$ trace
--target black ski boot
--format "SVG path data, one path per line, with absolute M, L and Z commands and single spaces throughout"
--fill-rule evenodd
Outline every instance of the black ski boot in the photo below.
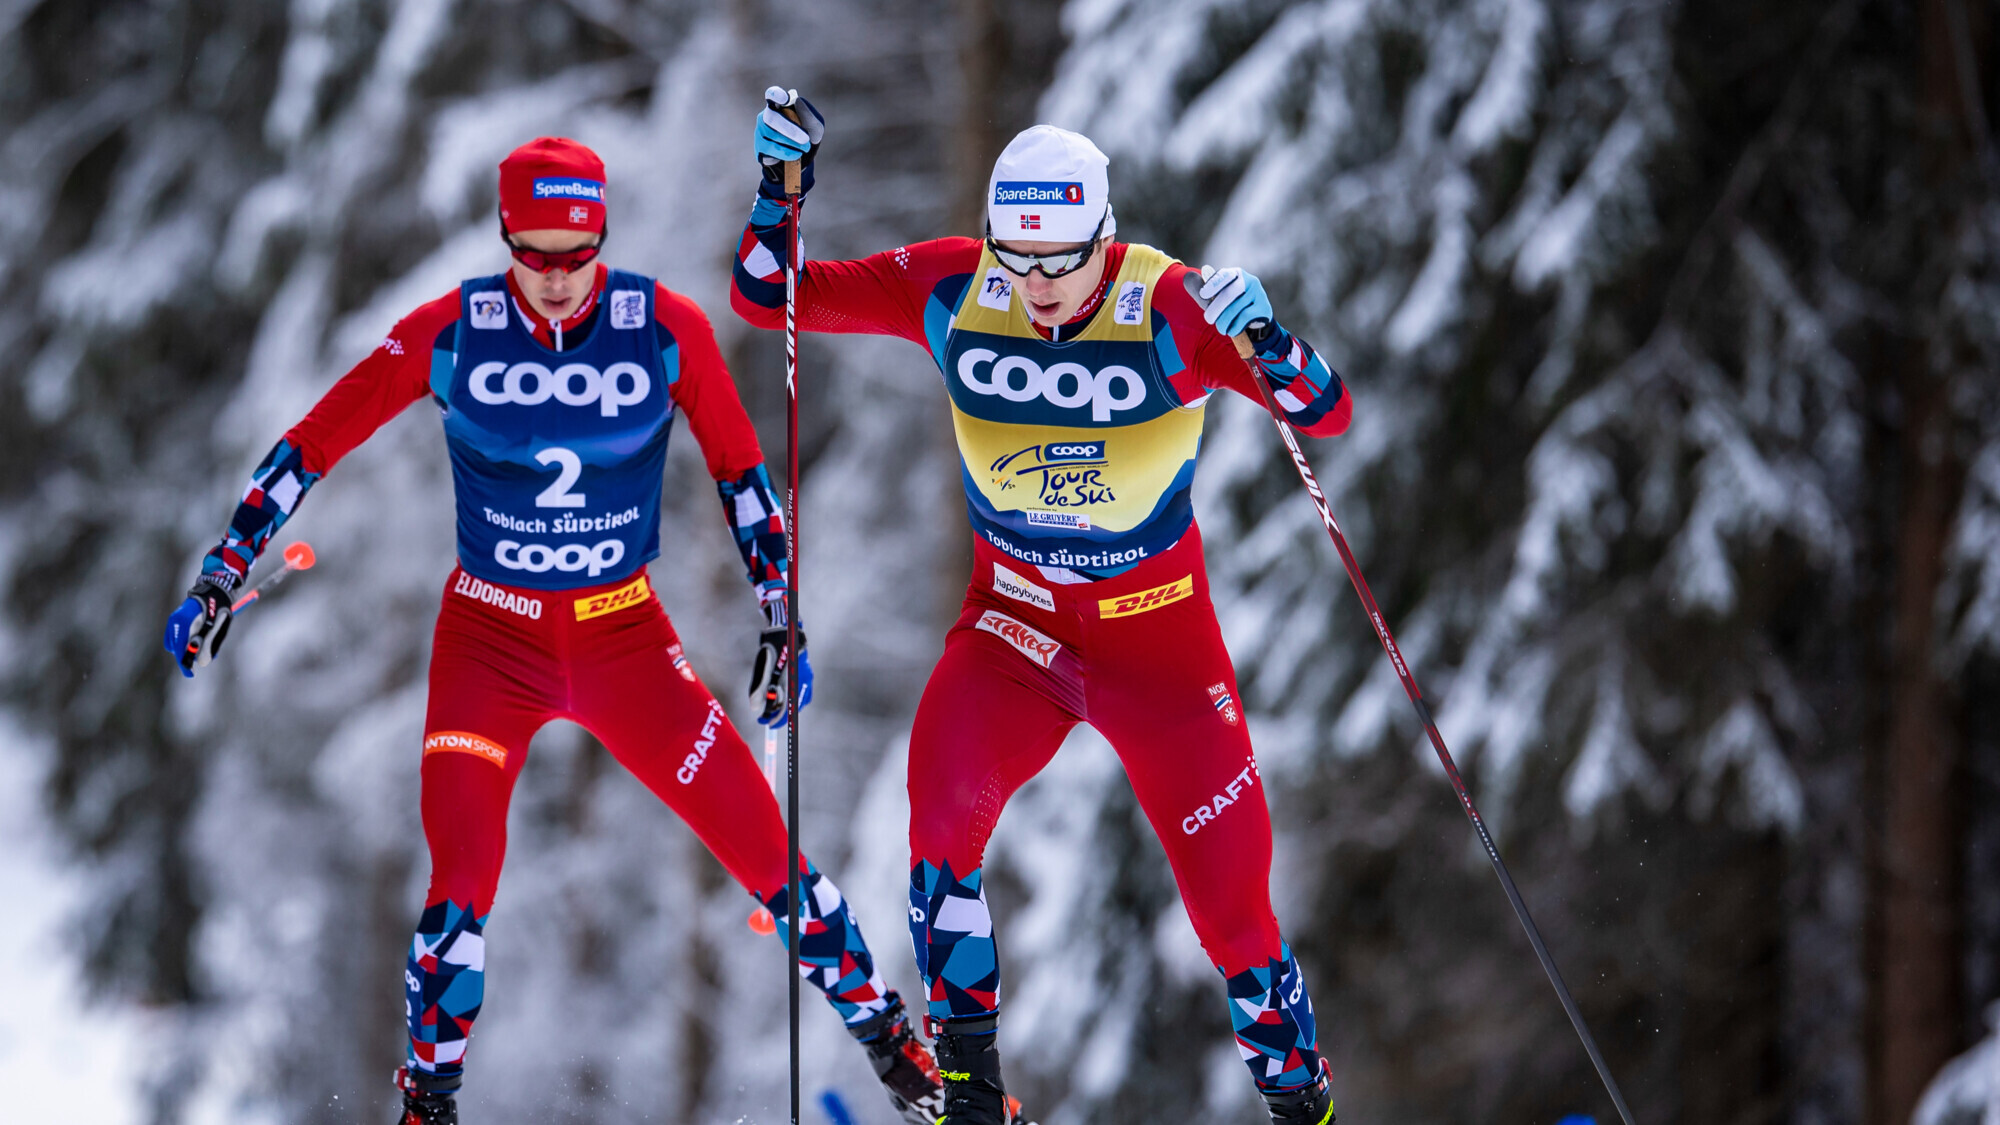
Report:
M 944 1110 L 936 1125 L 1028 1125 L 1018 1101 L 1006 1095 L 1000 1079 L 1000 1063 L 996 1045 L 996 1017 L 979 1019 L 942 1021 L 935 1043 L 937 1065 L 944 1082 Z
M 1299 1088 L 1281 1093 L 1263 1093 L 1273 1125 L 1331 1125 L 1335 1120 L 1328 1077 L 1322 1060 L 1322 1072 L 1315 1081 Z
M 902 1000 L 892 992 L 889 1007 L 862 1024 L 848 1028 L 850 1032 L 863 1046 L 896 1111 L 908 1125 L 935 1125 L 945 1106 L 942 1079 L 930 1053 L 912 1032 Z
M 413 1074 L 406 1066 L 395 1071 L 395 1082 L 403 1097 L 403 1109 L 396 1125 L 459 1125 L 455 1097 L 461 1081 L 457 1076 L 444 1078 L 419 1072 Z

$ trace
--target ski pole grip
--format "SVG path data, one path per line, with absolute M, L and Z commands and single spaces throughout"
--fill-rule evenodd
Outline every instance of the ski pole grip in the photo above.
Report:
M 783 169 L 783 181 L 784 191 L 787 196 L 795 197 L 799 195 L 801 190 L 801 161 L 793 160 L 784 162 Z M 775 107 L 779 112 L 795 124 L 804 127 L 802 116 L 796 104 Z
M 1239 357 L 1247 361 L 1251 360 L 1255 350 L 1247 331 L 1237 333 L 1231 337 Z M 1184 287 L 1190 296 L 1200 305 L 1200 292 L 1203 283 L 1199 272 L 1191 268 L 1184 276 Z

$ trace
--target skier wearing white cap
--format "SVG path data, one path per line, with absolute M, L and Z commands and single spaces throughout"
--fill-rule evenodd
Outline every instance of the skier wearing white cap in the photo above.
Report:
M 1262 401 L 1230 337 L 1248 331 L 1258 372 L 1290 424 L 1318 436 L 1344 432 L 1352 408 L 1341 382 L 1308 345 L 1279 326 L 1261 283 L 1240 269 L 1202 270 L 1199 298 L 1183 288 L 1190 268 L 1149 246 L 1116 242 L 1105 156 L 1085 136 L 1043 124 L 1018 134 L 997 160 L 988 188 L 985 238 L 939 238 L 855 260 L 803 264 L 796 314 L 801 330 L 896 335 L 926 347 L 946 380 L 975 542 L 973 581 L 916 713 L 909 750 L 912 935 L 945 1084 L 945 1125 L 1004 1125 L 1008 1112 L 994 1040 L 1000 1006 L 999 971 L 981 869 L 985 844 L 1007 798 L 1048 763 L 1072 726 L 1087 721 L 1112 743 L 1168 856 L 1194 930 L 1224 978 L 1238 1046 L 1275 1122 L 1326 1125 L 1334 1119 L 1328 1080 L 1302 975 L 1270 908 L 1271 825 L 1232 670 L 1211 605 L 1190 495 L 1206 399 L 1220 387 Z M 782 325 L 785 212 L 776 168 L 800 159 L 807 190 L 825 119 L 796 93 L 773 87 L 756 122 L 755 147 L 766 174 L 733 270 L 732 307 L 766 329 Z M 778 108 L 793 107 L 806 124 L 791 123 Z

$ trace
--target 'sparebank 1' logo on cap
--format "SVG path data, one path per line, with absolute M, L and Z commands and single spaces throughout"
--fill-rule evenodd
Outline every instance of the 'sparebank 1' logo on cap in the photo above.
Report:
M 1080 205 L 1084 203 L 1084 192 L 1081 182 L 998 181 L 995 185 L 993 205 L 1039 204 L 1060 205 Z
M 562 178 L 542 177 L 534 180 L 532 190 L 534 199 L 547 199 L 586 200 L 602 203 L 604 199 L 604 184 L 599 181 L 577 178 Z

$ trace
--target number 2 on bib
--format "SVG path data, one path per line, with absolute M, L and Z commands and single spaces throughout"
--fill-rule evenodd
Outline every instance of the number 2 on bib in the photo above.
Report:
M 560 447 L 551 447 L 536 455 L 535 460 L 542 465 L 559 464 L 560 470 L 557 479 L 536 496 L 536 507 L 555 508 L 580 508 L 586 506 L 586 496 L 568 491 L 580 477 L 582 472 L 581 458 L 572 450 Z

